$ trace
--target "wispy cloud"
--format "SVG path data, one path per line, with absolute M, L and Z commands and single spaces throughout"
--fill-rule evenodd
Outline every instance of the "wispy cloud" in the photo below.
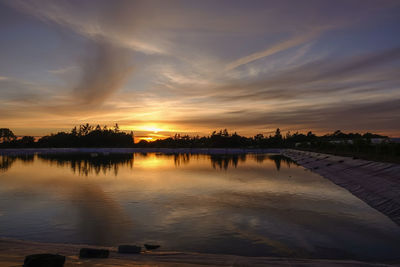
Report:
M 114 22 L 121 22 L 126 18 L 118 17 L 117 10 L 111 9 L 101 13 L 103 19 L 99 20 L 97 16 L 102 12 L 94 7 L 95 12 L 87 17 L 83 15 L 79 9 L 80 5 L 75 5 L 71 2 L 67 1 L 61 1 L 55 2 L 46 0 L 32 1 L 21 1 L 17 0 L 8 3 L 16 8 L 43 20 L 64 27 L 68 28 L 86 37 L 90 40 L 87 44 L 88 47 L 85 53 L 77 63 L 81 72 L 80 79 L 77 86 L 72 90 L 76 97 L 74 105 L 79 104 L 92 104 L 96 105 L 102 103 L 115 92 L 122 87 L 126 78 L 132 71 L 132 67 L 129 62 L 130 57 L 129 50 L 131 49 L 145 53 L 160 53 L 157 49 L 140 43 L 133 39 L 121 34 L 104 22 L 108 19 Z M 67 67 L 49 71 L 50 73 L 59 74 L 65 73 L 77 67 L 75 66 Z
M 206 124 L 210 127 L 215 129 L 226 128 L 235 129 L 239 128 L 243 131 L 254 132 L 254 129 L 258 129 L 262 132 L 267 132 L 272 129 L 278 127 L 293 131 L 304 129 L 318 129 L 324 131 L 331 131 L 337 129 L 371 131 L 391 133 L 398 133 L 400 129 L 397 122 L 400 118 L 400 96 L 399 98 L 375 102 L 347 102 L 331 104 L 326 106 L 321 105 L 313 106 L 301 106 L 294 108 L 286 108 L 276 109 L 268 112 L 260 110 L 238 110 L 234 112 L 218 113 L 218 114 L 203 116 L 188 116 L 184 119 L 169 121 L 171 123 L 185 125 L 192 127 L 201 127 Z M 168 121 L 163 122 L 168 124 Z
M 78 85 L 74 90 L 74 92 L 77 97 L 77 102 L 82 102 L 86 104 L 97 104 L 101 103 L 117 90 L 120 89 L 128 75 L 132 72 L 133 67 L 129 65 L 129 53 L 125 50 L 116 47 L 111 43 L 97 41 L 91 48 L 90 55 L 84 58 L 82 62 L 82 76 Z
M 55 74 L 64 74 L 70 71 L 77 69 L 77 66 L 69 66 L 65 67 L 52 70 L 48 70 L 48 72 Z
M 240 58 L 226 65 L 226 70 L 231 70 L 241 66 L 252 62 L 265 57 L 278 53 L 305 43 L 310 41 L 317 36 L 321 32 L 316 30 L 309 33 L 294 37 L 282 42 L 280 42 L 262 51 L 256 52 L 246 56 Z
M 311 127 L 325 130 L 327 120 L 331 119 L 331 127 L 365 127 L 367 119 L 357 120 L 356 116 L 370 115 L 370 121 L 377 130 L 394 129 L 392 112 L 397 112 L 396 107 L 399 92 L 400 48 L 395 28 L 379 33 L 369 25 L 382 27 L 398 24 L 396 13 L 398 1 L 384 0 L 377 2 L 372 0 L 358 1 L 311 1 L 306 4 L 288 1 L 255 1 L 250 5 L 240 1 L 121 1 L 27 0 L 0 0 L 11 8 L 3 8 L 18 13 L 18 23 L 29 23 L 29 30 L 39 29 L 30 47 L 34 53 L 53 54 L 39 63 L 26 51 L 22 53 L 10 46 L 6 49 L 14 52 L 15 58 L 8 67 L 0 63 L 0 68 L 11 68 L 3 74 L 17 79 L 0 76 L 1 97 L 0 102 L 1 123 L 20 128 L 39 124 L 57 127 L 85 122 L 121 122 L 131 128 L 154 124 L 177 130 L 200 130 L 206 132 L 217 127 L 230 127 L 238 131 L 253 131 L 283 125 L 287 128 Z M 63 44 L 59 51 L 54 36 L 61 32 Z M 351 116 L 345 116 L 342 111 L 351 112 Z M 22 30 L 15 35 L 27 35 Z M 365 112 L 369 108 L 376 113 Z
M 306 96 L 314 96 L 317 94 L 335 93 L 347 91 L 347 93 L 362 86 L 375 86 L 373 82 L 390 82 L 400 84 L 399 77 L 392 70 L 400 68 L 390 64 L 400 62 L 400 48 L 396 47 L 382 51 L 347 58 L 335 59 L 328 58 L 304 64 L 294 68 L 289 68 L 278 73 L 266 79 L 261 79 L 255 78 L 249 81 L 233 80 L 221 87 L 212 89 L 214 96 L 223 99 L 236 99 L 242 101 L 247 98 L 254 100 L 299 98 Z M 375 88 L 377 91 L 381 90 L 380 86 Z
M 230 127 L 234 129 L 265 129 L 279 125 L 288 129 L 302 129 L 307 128 L 332 130 L 336 128 L 347 129 L 360 129 L 391 132 L 400 131 L 398 127 L 393 126 L 398 119 L 398 106 L 400 99 L 400 93 L 397 89 L 400 85 L 400 79 L 398 75 L 400 56 L 400 48 L 396 47 L 390 49 L 358 55 L 333 59 L 329 57 L 294 67 L 288 67 L 266 78 L 263 74 L 244 80 L 225 80 L 222 86 L 209 85 L 203 86 L 199 83 L 187 91 L 187 86 L 178 84 L 174 86 L 175 93 L 180 95 L 181 105 L 185 104 L 189 106 L 196 99 L 203 109 L 194 113 L 186 111 L 185 116 L 173 116 L 174 120 L 158 121 L 162 123 L 181 125 L 186 128 L 190 125 L 197 129 L 205 126 L 216 128 Z
M 51 22 L 70 29 L 77 33 L 94 40 L 95 41 L 99 38 L 104 39 L 116 46 L 119 46 L 148 54 L 159 53 L 164 53 L 163 49 L 151 43 L 137 39 L 123 31 L 125 28 L 132 28 L 132 34 L 134 33 L 135 25 L 117 12 L 129 6 L 123 2 L 115 2 L 115 6 L 121 6 L 117 9 L 113 6 L 108 7 L 106 11 L 100 9 L 95 5 L 87 6 L 83 3 L 74 3 L 69 1 L 61 0 L 56 2 L 49 0 L 37 0 L 39 1 L 30 0 L 24 1 L 18 0 L 6 2 L 17 9 L 37 17 L 42 20 Z M 130 9 L 135 12 L 129 16 L 140 15 L 139 5 L 137 9 Z M 92 9 L 89 14 L 82 14 L 85 7 Z M 119 27 L 112 26 L 113 24 Z

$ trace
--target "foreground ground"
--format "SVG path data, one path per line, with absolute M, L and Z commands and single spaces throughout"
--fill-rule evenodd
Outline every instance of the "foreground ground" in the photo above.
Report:
M 190 267 L 209 266 L 400 266 L 400 263 L 369 263 L 357 261 L 343 260 L 296 259 L 263 257 L 248 257 L 228 255 L 207 254 L 176 252 L 170 252 L 164 251 L 129 255 L 116 253 L 116 248 L 111 248 L 110 258 L 106 259 L 78 259 L 79 249 L 86 246 L 79 245 L 40 243 L 2 238 L 0 238 L 0 266 L 22 266 L 25 256 L 30 254 L 41 253 L 57 253 L 67 257 L 65 267 L 74 266 L 97 266 L 101 267 L 134 266 L 157 266 L 161 267 L 182 266 Z

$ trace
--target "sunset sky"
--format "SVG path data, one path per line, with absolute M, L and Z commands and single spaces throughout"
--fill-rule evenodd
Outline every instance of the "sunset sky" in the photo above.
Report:
M 88 122 L 112 125 L 118 122 L 123 130 L 133 130 L 138 136 L 161 137 L 178 132 L 202 135 L 223 128 L 249 136 L 258 133 L 268 134 L 279 126 L 284 131 L 313 131 L 317 133 L 331 132 L 335 130 L 383 133 L 392 136 L 400 136 L 400 1 L 372 0 L 333 0 L 219 1 L 211 0 L 160 1 L 10 0 L 0 0 L 0 128 L 10 128 L 18 135 L 42 135 L 57 131 L 70 130 L 73 126 Z

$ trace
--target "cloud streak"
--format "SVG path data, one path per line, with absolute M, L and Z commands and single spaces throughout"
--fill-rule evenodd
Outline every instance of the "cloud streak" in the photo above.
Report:
M 300 35 L 274 45 L 262 51 L 256 52 L 238 59 L 226 65 L 225 70 L 229 71 L 246 64 L 253 62 L 262 58 L 267 57 L 286 50 L 308 42 L 314 38 L 318 35 L 320 31 L 315 30 L 307 34 Z
M 361 117 L 369 113 L 375 129 L 389 131 L 394 121 L 391 112 L 397 112 L 394 101 L 399 99 L 400 41 L 398 31 L 398 1 L 352 1 L 309 1 L 305 4 L 288 1 L 255 1 L 249 6 L 246 1 L 116 1 L 41 0 L 0 0 L 0 15 L 6 14 L 5 27 L 0 27 L 0 55 L 7 59 L 0 63 L 0 84 L 2 92 L 0 100 L 1 123 L 8 127 L 27 128 L 36 124 L 53 130 L 66 124 L 70 126 L 85 122 L 108 124 L 115 122 L 132 130 L 153 127 L 174 131 L 210 132 L 216 128 L 229 127 L 239 132 L 254 133 L 266 128 L 284 125 L 288 128 L 311 127 L 317 129 L 326 129 L 326 120 L 331 119 L 331 128 L 365 126 L 367 121 L 353 118 L 351 123 L 344 123 L 340 116 L 347 118 L 340 110 L 345 110 Z M 365 112 L 368 106 L 374 113 Z
M 400 87 L 400 78 L 398 74 L 400 59 L 400 46 L 384 50 L 347 57 L 334 59 L 330 58 L 321 59 L 294 67 L 281 70 L 267 78 L 261 79 L 257 76 L 246 80 L 227 80 L 223 86 L 203 86 L 199 84 L 187 93 L 187 86 L 174 85 L 175 92 L 188 99 L 188 104 L 195 99 L 199 100 L 197 104 L 207 108 L 196 114 L 186 113 L 184 118 L 177 116 L 176 120 L 158 121 L 162 123 L 180 125 L 197 129 L 205 127 L 214 128 L 248 129 L 269 129 L 278 126 L 293 130 L 300 129 L 324 129 L 328 131 L 338 129 L 354 129 L 374 130 L 384 133 L 395 133 L 400 131 L 400 127 L 394 126 L 399 119 L 400 93 L 395 89 Z M 338 96 L 344 96 L 341 100 Z
M 161 53 L 165 53 L 162 49 L 150 43 L 133 38 L 132 35 L 128 35 L 123 31 L 110 25 L 117 25 L 121 28 L 128 29 L 133 33 L 135 28 L 129 20 L 126 24 L 126 17 L 120 15 L 118 12 L 127 8 L 132 11 L 137 11 L 128 15 L 132 16 L 139 14 L 138 10 L 132 8 L 124 1 L 118 1 L 114 4 L 120 7 L 106 5 L 105 8 L 101 9 L 102 5 L 89 5 L 86 3 L 62 0 L 56 2 L 49 0 L 28 0 L 26 1 L 16 0 L 5 2 L 17 9 L 45 21 L 54 23 L 63 27 L 70 29 L 75 32 L 94 41 L 100 38 L 108 41 L 116 46 L 119 46 L 148 54 Z M 90 8 L 92 12 L 87 14 L 83 13 L 85 8 Z M 125 23 L 124 27 L 121 27 L 123 23 Z M 109 24 L 106 22 L 114 22 Z M 138 5 L 137 9 L 141 8 Z
M 385 132 L 390 132 L 392 133 L 400 131 L 400 127 L 397 123 L 400 119 L 400 97 L 396 99 L 376 102 L 352 103 L 338 103 L 327 106 L 306 106 L 288 109 L 284 107 L 269 112 L 260 110 L 239 110 L 232 112 L 228 112 L 221 114 L 214 114 L 214 116 L 189 116 L 185 119 L 173 121 L 162 121 L 165 123 L 172 123 L 186 125 L 194 125 L 198 127 L 205 124 L 216 129 L 227 127 L 233 129 L 239 128 L 262 129 L 263 132 L 267 132 L 275 127 L 279 126 L 292 131 L 304 129 L 320 129 L 323 131 L 329 131 L 337 129 L 355 130 Z
M 129 66 L 129 54 L 126 50 L 118 48 L 104 41 L 97 41 L 91 48 L 91 56 L 86 56 L 82 63 L 82 77 L 74 92 L 78 100 L 83 102 L 83 104 L 101 104 L 112 94 L 121 88 L 127 77 L 132 72 L 133 67 Z
M 129 61 L 130 57 L 129 50 L 130 49 L 146 53 L 160 52 L 146 46 L 138 45 L 134 39 L 123 39 L 118 32 L 108 28 L 104 21 L 108 19 L 118 23 L 125 19 L 120 17 L 116 10 L 111 8 L 101 12 L 99 8 L 92 7 L 95 12 L 87 17 L 83 16 L 77 5 L 70 1 L 61 1 L 55 2 L 46 0 L 32 1 L 20 1 L 16 0 L 8 3 L 14 7 L 40 19 L 72 30 L 88 38 L 86 53 L 83 55 L 78 63 L 81 71 L 80 79 L 73 92 L 76 99 L 72 105 L 76 107 L 78 105 L 100 105 L 122 87 L 127 77 L 131 74 L 133 69 Z M 65 68 L 49 72 L 58 74 L 64 73 L 72 68 Z M 65 109 L 72 108 L 71 104 L 65 105 Z M 102 20 L 95 19 L 101 14 Z
M 386 50 L 343 59 L 334 60 L 327 58 L 301 65 L 291 69 L 284 70 L 266 79 L 254 79 L 250 81 L 243 81 L 233 80 L 222 86 L 217 88 L 212 88 L 212 96 L 222 100 L 235 100 L 242 101 L 246 99 L 258 100 L 269 99 L 294 99 L 332 93 L 345 92 L 349 93 L 355 89 L 362 88 L 375 87 L 377 91 L 381 90 L 381 86 L 376 86 L 376 83 L 391 83 L 398 86 L 400 85 L 400 80 L 395 70 L 400 68 L 397 64 L 400 62 L 400 46 Z

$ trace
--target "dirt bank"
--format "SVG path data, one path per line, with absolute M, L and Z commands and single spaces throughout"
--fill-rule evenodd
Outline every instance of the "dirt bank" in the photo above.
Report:
M 319 174 L 346 189 L 372 207 L 386 215 L 400 226 L 400 164 L 384 163 L 331 155 L 312 152 L 302 151 L 287 149 L 281 153 L 290 158 L 299 164 Z
M 289 266 L 396 266 L 396 265 L 387 264 L 369 263 L 356 261 L 301 259 L 276 258 L 268 257 L 247 257 L 228 255 L 207 254 L 174 252 L 155 252 L 130 255 L 124 254 L 123 255 L 116 253 L 116 248 L 111 248 L 110 258 L 106 259 L 78 259 L 79 249 L 86 246 L 78 245 L 40 243 L 0 238 L 0 266 L 22 266 L 25 255 L 36 253 L 58 253 L 67 257 L 65 267 L 76 266 L 80 266 L 84 267 L 89 266 L 110 267 L 123 266 L 153 266 L 166 267 L 179 266 L 188 267 L 211 266 Z

